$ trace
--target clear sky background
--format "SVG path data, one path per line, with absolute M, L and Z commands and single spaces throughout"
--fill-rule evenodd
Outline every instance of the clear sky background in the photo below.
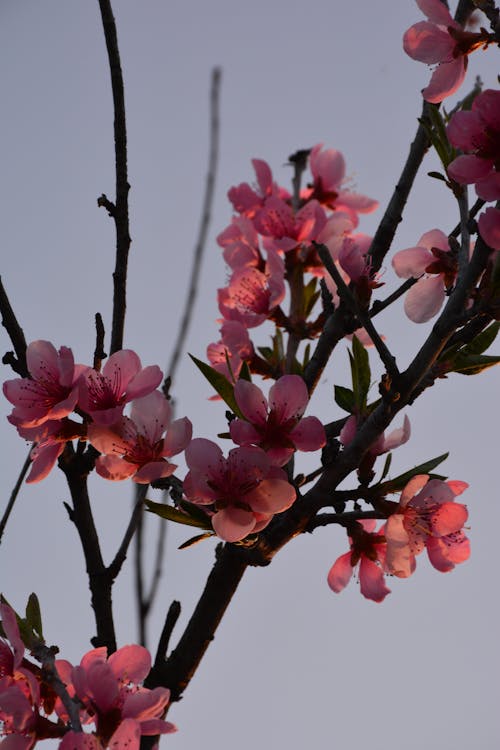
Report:
M 391 594 L 381 606 L 365 600 L 354 582 L 339 596 L 329 591 L 325 576 L 336 557 L 348 549 L 341 529 L 324 529 L 292 542 L 267 569 L 249 570 L 186 696 L 168 715 L 180 728 L 161 745 L 183 750 L 201 746 L 245 750 L 254 748 L 412 750 L 428 747 L 492 750 L 499 744 L 499 692 L 498 479 L 498 370 L 470 379 L 456 375 L 440 382 L 409 410 L 413 439 L 394 454 L 392 475 L 448 450 L 452 452 L 441 471 L 472 485 L 464 497 L 470 511 L 471 560 L 448 575 L 439 574 L 421 557 L 411 580 L 390 580 Z M 251 157 L 267 159 L 282 185 L 291 177 L 285 161 L 293 151 L 321 142 L 344 152 L 353 188 L 380 201 L 381 210 L 361 222 L 361 231 L 373 231 L 393 188 L 415 131 L 428 69 L 404 56 L 400 39 L 405 29 L 423 17 L 412 0 L 367 2 L 195 0 L 114 1 L 125 82 L 128 125 L 132 244 L 126 346 L 137 350 L 144 364 L 167 363 L 178 321 L 198 224 L 207 161 L 209 69 L 222 65 L 221 154 L 214 214 L 188 351 L 203 358 L 207 344 L 218 339 L 216 288 L 225 284 L 226 272 L 214 237 L 231 221 L 226 192 L 231 185 L 253 180 Z M 110 80 L 97 0 L 2 0 L 0 7 L 0 85 L 2 112 L 0 147 L 0 272 L 28 341 L 40 338 L 72 347 L 78 362 L 91 362 L 94 345 L 93 313 L 101 311 L 109 334 L 114 246 L 114 225 L 95 200 L 103 192 L 114 196 L 114 163 Z M 77 663 L 95 632 L 81 550 L 62 504 L 69 493 L 58 470 L 41 484 L 24 487 L 0 548 L 0 588 L 19 610 L 33 589 L 40 595 L 48 640 L 59 645 L 63 656 Z M 213 562 L 213 541 L 183 552 L 175 549 L 191 532 L 170 528 L 168 565 L 149 632 L 153 648 L 171 599 L 181 599 L 185 623 Z M 457 209 L 444 187 L 424 174 L 437 164 L 428 158 L 394 244 L 394 251 L 416 244 L 422 234 L 435 226 L 449 232 L 457 221 Z M 224 407 L 207 401 L 208 387 L 186 357 L 174 388 L 179 416 L 190 416 L 197 436 L 210 437 L 224 429 Z M 113 556 L 130 515 L 131 485 L 91 479 L 92 498 L 107 560 Z M 403 369 L 430 327 L 409 323 L 400 303 L 376 319 Z M 326 422 L 342 416 L 332 399 L 332 383 L 346 385 L 346 347 L 339 346 L 338 359 L 326 373 L 310 410 Z M 2 511 L 28 448 L 2 419 Z M 137 638 L 129 562 L 114 591 L 119 645 Z M 479 71 L 486 86 L 495 86 L 499 52 L 473 56 L 464 93 Z M 387 259 L 382 295 L 397 284 Z M 300 469 L 315 468 L 315 456 L 299 464 Z M 11 348 L 2 328 L 0 351 Z M 266 345 L 265 335 L 256 330 L 255 341 Z M 381 372 L 372 353 L 374 373 Z

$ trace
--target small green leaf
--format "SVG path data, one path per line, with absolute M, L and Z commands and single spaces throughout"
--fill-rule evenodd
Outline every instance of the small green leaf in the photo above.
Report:
M 389 481 L 377 485 L 378 489 L 383 493 L 390 493 L 403 489 L 412 477 L 419 474 L 428 474 L 434 478 L 444 478 L 436 475 L 431 475 L 431 471 L 446 459 L 450 453 L 446 453 L 427 461 L 400 475 Z
M 161 517 L 184 525 L 193 526 L 199 528 L 208 529 L 212 528 L 209 520 L 205 513 L 205 520 L 198 519 L 171 506 L 160 503 L 156 503 L 152 501 L 146 500 L 145 503 L 147 507 L 147 510 Z
M 357 337 L 353 334 L 352 347 L 352 355 L 349 351 L 350 364 L 351 364 L 352 383 L 355 403 L 359 414 L 363 414 L 366 408 L 367 396 L 371 381 L 371 373 L 368 353 Z
M 454 359 L 450 372 L 455 372 L 466 375 L 473 375 L 478 374 L 491 367 L 500 363 L 500 357 L 482 355 L 462 356 L 460 352 Z
M 205 532 L 203 533 L 192 537 L 178 547 L 179 550 L 186 549 L 202 541 L 216 535 L 212 532 Z
M 354 395 L 352 390 L 344 387 L 335 385 L 334 388 L 334 395 L 335 401 L 339 407 L 346 411 L 350 414 L 354 413 L 355 406 Z
M 460 354 L 471 355 L 476 355 L 481 354 L 488 349 L 490 345 L 494 342 L 500 328 L 500 322 L 494 322 L 473 339 L 474 340 L 460 349 Z
M 386 458 L 380 480 L 381 481 L 386 477 L 390 469 L 390 467 L 392 460 L 392 452 L 389 452 L 386 457 Z
M 226 378 L 226 377 L 210 366 L 190 354 L 191 358 L 212 386 L 234 413 L 241 418 L 245 418 L 236 402 L 234 395 L 234 387 Z
M 446 182 L 447 182 L 447 178 L 441 173 L 436 171 L 431 171 L 427 173 L 429 177 Z
M 43 634 L 41 614 L 38 598 L 35 593 L 31 593 L 26 606 L 26 621 L 28 625 L 37 636 L 43 639 Z

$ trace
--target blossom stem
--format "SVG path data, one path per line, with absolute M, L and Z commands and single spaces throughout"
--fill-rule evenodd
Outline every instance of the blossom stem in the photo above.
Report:
M 31 452 L 34 446 L 34 443 L 30 448 L 10 497 L 2 519 L 0 521 L 0 544 L 7 523 L 15 503 L 23 482 L 31 463 Z

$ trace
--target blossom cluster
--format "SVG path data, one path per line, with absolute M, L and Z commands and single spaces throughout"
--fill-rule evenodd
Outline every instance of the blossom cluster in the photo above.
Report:
M 169 459 L 185 450 L 190 471 L 184 483 L 184 492 L 190 502 L 203 506 L 217 534 L 226 541 L 235 542 L 264 528 L 276 513 L 286 510 L 295 501 L 296 493 L 282 468 L 296 450 L 316 451 L 326 443 L 324 428 L 316 417 L 303 417 L 309 399 L 304 380 L 296 375 L 282 376 L 269 391 L 269 403 L 260 389 L 252 383 L 240 380 L 233 391 L 242 416 L 231 423 L 230 434 L 236 446 L 225 460 L 219 447 L 207 439 L 192 440 L 192 425 L 187 417 L 172 421 L 170 404 L 157 388 L 163 377 L 157 365 L 143 368 L 135 351 L 123 350 L 111 355 L 101 372 L 83 365 L 75 365 L 71 349 L 62 346 L 59 351 L 48 341 L 34 341 L 27 348 L 27 364 L 31 377 L 11 380 L 4 383 L 4 393 L 14 406 L 9 418 L 21 436 L 35 442 L 28 482 L 40 481 L 49 473 L 70 439 L 87 440 L 100 454 L 95 463 L 97 474 L 108 480 L 132 479 L 138 483 L 146 484 L 171 476 L 177 467 Z M 130 401 L 130 416 L 122 413 Z M 84 420 L 77 422 L 72 414 Z
M 150 690 L 140 685 L 151 669 L 151 658 L 147 649 L 138 645 L 124 646 L 108 657 L 106 648 L 93 649 L 84 655 L 79 665 L 74 667 L 66 660 L 55 660 L 56 677 L 61 681 L 66 700 L 61 699 L 61 691 L 55 691 L 54 680 L 47 680 L 38 666 L 25 657 L 25 647 L 20 635 L 15 613 L 9 605 L 0 603 L 0 612 L 5 639 L 0 638 L 0 735 L 5 735 L 0 745 L 5 750 L 29 750 L 37 741 L 49 738 L 60 739 L 59 748 L 63 750 L 103 750 L 108 747 L 114 750 L 138 750 L 141 736 L 176 732 L 176 727 L 162 718 L 169 702 L 170 690 L 160 687 Z M 80 725 L 77 730 L 72 724 L 75 714 Z
M 367 598 L 380 603 L 390 591 L 385 584 L 385 574 L 407 579 L 416 569 L 416 557 L 425 549 L 432 565 L 440 572 L 450 572 L 457 564 L 466 561 L 470 554 L 469 541 L 462 530 L 469 515 L 466 506 L 455 502 L 455 497 L 461 494 L 468 486 L 465 482 L 430 479 L 428 475 L 415 475 L 403 489 L 397 506 L 382 526 L 376 531 L 376 520 L 370 519 L 355 522 L 350 529 L 350 551 L 340 556 L 333 565 L 328 574 L 328 583 L 331 589 L 337 593 L 344 589 L 352 576 L 353 570 L 359 566 L 360 592 Z

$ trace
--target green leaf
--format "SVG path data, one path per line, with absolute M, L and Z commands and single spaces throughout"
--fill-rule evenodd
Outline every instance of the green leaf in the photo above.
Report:
M 171 506 L 160 503 L 156 503 L 152 501 L 146 500 L 145 503 L 147 507 L 147 510 L 161 517 L 184 525 L 193 526 L 199 528 L 208 529 L 212 528 L 209 520 L 207 516 L 202 520 L 187 514 Z
M 386 457 L 386 458 L 380 480 L 381 481 L 386 477 L 390 469 L 390 467 L 392 460 L 392 452 L 389 452 Z
M 311 346 L 309 342 L 305 347 L 302 366 L 302 369 L 305 370 L 310 360 L 310 356 Z
M 353 391 L 347 388 L 340 386 L 334 385 L 334 395 L 335 401 L 339 407 L 346 411 L 350 414 L 354 413 L 355 406 L 354 397 Z
M 306 319 L 312 310 L 319 296 L 319 292 L 316 291 L 317 287 L 317 279 L 318 278 L 314 277 L 304 286 L 302 294 L 302 302 L 303 314 Z
M 238 406 L 234 396 L 234 386 L 227 380 L 225 376 L 220 373 L 209 365 L 190 354 L 192 360 L 200 370 L 212 386 L 233 412 L 239 417 L 244 419 L 244 416 Z
M 436 171 L 431 171 L 427 173 L 429 177 L 442 181 L 447 182 L 447 178 L 441 173 Z
M 363 414 L 366 408 L 367 396 L 371 381 L 371 373 L 368 353 L 357 337 L 353 334 L 352 347 L 352 355 L 349 351 L 350 364 L 351 364 L 352 383 L 355 403 L 359 414 Z
M 43 639 L 43 633 L 41 615 L 40 607 L 38 598 L 35 593 L 31 593 L 26 606 L 26 621 L 28 625 L 37 636 Z
M 390 493 L 403 489 L 411 478 L 419 474 L 427 474 L 431 475 L 432 470 L 445 460 L 449 456 L 448 452 L 416 466 L 412 469 L 384 483 L 379 483 L 377 486 L 382 493 Z M 444 478 L 440 476 L 434 475 L 434 478 Z
M 206 532 L 192 537 L 178 547 L 179 550 L 186 549 L 208 538 L 215 536 L 214 532 Z
M 460 352 L 454 359 L 450 372 L 455 372 L 466 375 L 473 375 L 478 374 L 491 367 L 500 363 L 500 357 L 482 355 L 462 356 Z
M 494 342 L 500 328 L 500 322 L 494 322 L 473 339 L 474 340 L 460 349 L 460 354 L 471 355 L 476 355 L 481 354 L 488 349 L 490 345 Z

